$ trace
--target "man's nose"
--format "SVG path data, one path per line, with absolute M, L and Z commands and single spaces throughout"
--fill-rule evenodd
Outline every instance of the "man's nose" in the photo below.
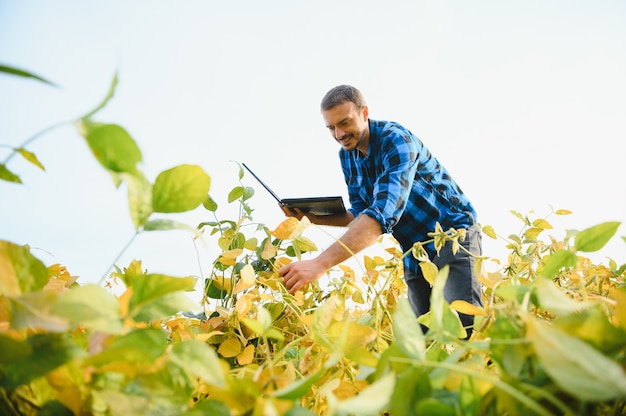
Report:
M 344 136 L 345 132 L 341 130 L 336 128 L 334 132 L 335 136 L 336 139 L 339 140 Z

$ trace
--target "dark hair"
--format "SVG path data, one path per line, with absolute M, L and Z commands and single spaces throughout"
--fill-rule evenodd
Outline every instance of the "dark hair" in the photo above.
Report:
M 329 91 L 326 94 L 323 98 L 321 104 L 321 110 L 324 111 L 328 110 L 337 105 L 347 102 L 353 102 L 358 109 L 363 108 L 366 104 L 364 97 L 357 88 L 347 85 L 340 85 L 333 88 Z

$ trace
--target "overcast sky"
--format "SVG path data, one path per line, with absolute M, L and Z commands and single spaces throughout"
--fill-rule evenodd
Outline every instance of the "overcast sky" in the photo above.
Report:
M 324 127 L 318 106 L 323 94 L 335 84 L 353 84 L 365 94 L 372 118 L 398 121 L 419 136 L 456 179 L 478 210 L 479 221 L 504 235 L 519 232 L 521 224 L 508 210 L 546 215 L 552 207 L 574 211 L 569 217 L 550 218 L 555 236 L 562 237 L 565 229 L 582 229 L 606 221 L 626 221 L 624 150 L 626 133 L 626 2 L 620 0 L 440 1 L 154 1 L 0 1 L 0 63 L 34 72 L 58 84 L 58 89 L 32 80 L 0 75 L 0 144 L 16 146 L 46 127 L 84 115 L 102 100 L 116 71 L 120 80 L 114 99 L 95 118 L 125 127 L 143 151 L 142 169 L 153 182 L 159 172 L 184 163 L 200 164 L 212 178 L 211 194 L 220 204 L 220 219 L 234 219 L 225 195 L 238 183 L 236 161 L 248 163 L 282 197 L 346 194 L 337 154 L 338 147 Z M 35 255 L 48 264 L 60 262 L 84 281 L 97 281 L 134 233 L 127 206 L 125 189 L 117 189 L 70 124 L 50 132 L 29 147 L 46 167 L 46 173 L 13 157 L 8 167 L 22 177 L 24 186 L 0 182 L 0 239 L 33 246 Z M 149 271 L 179 275 L 207 273 L 214 254 L 215 240 L 207 239 L 208 250 L 197 252 L 191 237 L 183 231 L 141 234 L 118 263 L 123 266 L 137 257 Z M 249 174 L 243 183 L 256 188 L 254 220 L 275 227 L 283 218 L 274 201 Z M 622 263 L 626 262 L 625 243 L 616 237 L 604 252 Z M 213 218 L 201 209 L 176 218 L 194 225 Z M 485 239 L 485 255 L 501 256 L 503 243 Z M 315 239 L 321 249 L 333 241 L 322 232 Z M 0 161 L 4 161 L 9 150 L 0 147 Z M 624 224 L 617 235 L 626 235 Z

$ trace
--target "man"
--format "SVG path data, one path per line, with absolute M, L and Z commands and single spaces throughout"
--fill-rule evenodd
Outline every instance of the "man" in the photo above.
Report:
M 475 255 L 481 255 L 481 237 L 474 208 L 462 191 L 446 170 L 415 135 L 395 122 L 370 120 L 368 108 L 360 91 L 349 85 L 340 85 L 330 90 L 321 101 L 322 116 L 330 132 L 341 147 L 339 155 L 348 190 L 351 207 L 343 214 L 324 216 L 305 214 L 297 209 L 295 213 L 283 208 L 286 215 L 301 218 L 304 214 L 316 225 L 349 226 L 340 243 L 334 243 L 315 258 L 291 263 L 280 268 L 278 272 L 283 278 L 286 287 L 292 294 L 319 279 L 326 271 L 373 244 L 382 233 L 392 233 L 404 251 L 410 250 L 414 243 L 429 240 L 428 233 L 434 231 L 437 221 L 444 230 L 451 228 L 468 230 L 463 246 Z M 462 250 L 453 254 L 448 242 L 437 254 L 432 243 L 425 246 L 430 258 L 439 268 L 449 264 L 449 277 L 443 294 L 447 301 L 462 300 L 482 307 L 481 287 L 474 274 L 474 259 Z M 404 258 L 404 273 L 411 305 L 417 316 L 429 312 L 431 288 L 422 275 L 418 262 L 411 254 Z M 473 316 L 460 314 L 463 325 L 469 329 L 473 324 Z

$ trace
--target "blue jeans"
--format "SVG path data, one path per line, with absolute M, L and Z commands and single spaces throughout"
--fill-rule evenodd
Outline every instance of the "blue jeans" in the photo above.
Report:
M 474 258 L 461 249 L 456 254 L 452 255 L 452 244 L 448 242 L 431 261 L 440 269 L 445 265 L 449 265 L 449 274 L 444 290 L 444 299 L 450 303 L 455 300 L 462 300 L 477 306 L 483 306 L 481 284 L 477 279 L 474 270 Z M 408 288 L 408 299 L 417 317 L 426 313 L 430 310 L 431 287 L 424 278 L 421 271 L 405 270 L 405 278 Z M 482 238 L 480 227 L 476 224 L 467 229 L 466 238 L 460 244 L 473 254 L 478 256 L 482 255 Z M 474 316 L 458 313 L 462 323 L 468 331 L 468 338 L 471 333 L 474 320 Z

